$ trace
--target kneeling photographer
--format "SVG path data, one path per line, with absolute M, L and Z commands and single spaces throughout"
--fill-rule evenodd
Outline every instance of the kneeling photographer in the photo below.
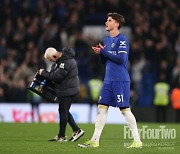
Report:
M 79 87 L 78 70 L 76 62 L 74 58 L 75 56 L 75 52 L 73 49 L 65 48 L 61 50 L 63 51 L 58 51 L 54 48 L 47 48 L 44 55 L 45 59 L 47 59 L 54 63 L 52 64 L 50 72 L 47 71 L 43 69 L 40 69 L 38 73 L 46 79 L 51 81 L 54 82 L 56 95 L 57 95 L 59 106 L 59 113 L 60 117 L 59 130 L 59 134 L 49 141 L 56 141 L 63 142 L 67 141 L 65 134 L 67 122 L 69 123 L 72 128 L 73 132 L 72 136 L 70 140 L 71 142 L 78 140 L 84 133 L 84 131 L 78 127 L 73 118 L 73 117 L 69 111 L 74 98 L 78 95 L 79 91 Z

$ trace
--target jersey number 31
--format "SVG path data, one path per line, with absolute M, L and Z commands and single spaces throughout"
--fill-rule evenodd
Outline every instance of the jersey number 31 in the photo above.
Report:
M 123 95 L 121 94 L 119 95 L 117 95 L 117 102 L 119 103 L 123 102 Z

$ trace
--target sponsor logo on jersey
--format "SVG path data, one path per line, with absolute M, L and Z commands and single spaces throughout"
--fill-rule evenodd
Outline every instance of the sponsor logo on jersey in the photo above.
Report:
M 120 41 L 120 46 L 126 46 L 126 41 Z
M 126 48 L 126 41 L 120 41 L 120 45 L 119 48 Z
M 119 46 L 119 48 L 126 48 L 126 46 Z
M 117 55 L 116 51 L 107 51 L 113 55 Z

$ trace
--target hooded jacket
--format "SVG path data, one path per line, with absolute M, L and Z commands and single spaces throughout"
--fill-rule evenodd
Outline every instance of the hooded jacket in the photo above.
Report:
M 79 93 L 79 85 L 78 70 L 76 62 L 74 58 L 75 56 L 75 52 L 73 49 L 65 48 L 63 49 L 62 50 L 62 57 L 59 58 L 51 67 L 51 68 L 50 72 L 44 70 L 41 75 L 48 80 L 49 80 L 54 83 L 54 86 L 57 97 L 60 98 L 64 97 L 73 96 Z

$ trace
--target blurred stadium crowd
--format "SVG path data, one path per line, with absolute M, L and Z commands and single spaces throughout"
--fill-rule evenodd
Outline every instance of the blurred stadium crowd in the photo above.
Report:
M 129 69 L 132 81 L 131 94 L 133 105 L 146 106 L 152 106 L 154 94 L 154 85 L 159 81 L 159 77 L 163 75 L 164 82 L 170 85 L 171 89 L 177 85 L 176 79 L 180 72 L 180 10 L 178 6 L 180 6 L 180 1 L 172 0 L 83 0 L 4 0 L 0 2 L 0 102 L 27 102 L 27 86 L 36 72 L 40 68 L 46 68 L 47 64 L 44 60 L 44 52 L 46 48 L 52 46 L 59 50 L 65 46 L 73 47 L 76 52 L 76 59 L 78 64 L 80 81 L 82 87 L 79 101 L 88 101 L 88 81 L 93 78 L 99 78 L 103 81 L 104 71 L 104 67 L 100 63 L 97 56 L 92 53 L 91 49 L 91 45 L 96 44 L 99 40 L 91 40 L 83 38 L 82 30 L 85 25 L 104 25 L 107 12 L 117 12 L 124 15 L 126 22 L 125 26 L 129 26 L 132 30 L 132 35 L 129 62 Z

